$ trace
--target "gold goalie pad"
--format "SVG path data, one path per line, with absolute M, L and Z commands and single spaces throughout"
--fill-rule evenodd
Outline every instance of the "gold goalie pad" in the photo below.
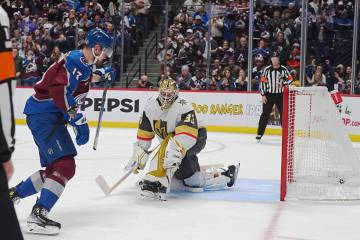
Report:
M 166 177 L 167 173 L 166 174 L 166 170 L 164 167 L 165 156 L 167 147 L 170 142 L 173 138 L 174 134 L 169 134 L 162 142 L 159 149 L 154 158 L 150 163 L 149 173 L 148 171 L 147 175 L 150 175 L 159 178 Z M 186 151 L 184 147 L 176 140 L 174 140 L 175 143 L 180 150 L 182 157 L 184 157 L 186 153 Z

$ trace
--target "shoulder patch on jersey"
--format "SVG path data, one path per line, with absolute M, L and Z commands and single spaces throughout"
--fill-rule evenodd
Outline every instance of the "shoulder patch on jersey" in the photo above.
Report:
M 182 106 L 187 105 L 187 101 L 184 99 L 180 99 L 179 98 L 178 103 L 182 105 Z
M 84 56 L 83 56 L 81 57 L 80 58 L 80 62 L 85 65 L 89 65 L 86 60 Z

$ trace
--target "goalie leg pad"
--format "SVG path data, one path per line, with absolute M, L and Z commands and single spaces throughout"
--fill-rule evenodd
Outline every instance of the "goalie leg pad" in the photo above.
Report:
M 200 187 L 206 189 L 218 189 L 225 188 L 230 180 L 229 178 L 223 175 L 219 172 L 217 171 L 213 171 L 215 172 L 197 172 L 192 176 L 190 178 L 184 179 L 184 185 L 191 187 L 195 187 L 198 188 Z
M 221 189 L 227 187 L 231 187 L 234 185 L 237 178 L 238 170 L 240 165 L 234 166 L 236 165 L 232 165 L 226 168 L 210 168 L 203 171 L 197 172 L 192 176 L 184 180 L 184 184 L 188 186 L 195 187 L 201 187 L 208 190 L 217 189 Z

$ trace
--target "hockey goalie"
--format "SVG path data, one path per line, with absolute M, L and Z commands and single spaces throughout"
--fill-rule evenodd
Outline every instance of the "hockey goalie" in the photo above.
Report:
M 232 165 L 222 168 L 218 168 L 214 167 L 206 169 L 201 169 L 199 164 L 197 154 L 206 146 L 207 133 L 206 128 L 200 125 L 197 120 L 195 112 L 190 104 L 185 99 L 178 97 L 178 88 L 176 82 L 171 79 L 166 79 L 159 83 L 159 96 L 149 98 L 147 102 L 141 117 L 137 134 L 137 140 L 133 145 L 133 154 L 129 162 L 125 167 L 126 171 L 134 170 L 134 173 L 144 169 L 145 165 L 149 159 L 149 150 L 153 138 L 157 135 L 161 143 L 156 155 L 150 161 L 149 171 L 146 174 L 139 182 L 139 187 L 143 196 L 161 200 L 166 200 L 166 195 L 170 190 L 175 188 L 190 189 L 219 189 L 233 186 L 236 181 L 239 165 Z

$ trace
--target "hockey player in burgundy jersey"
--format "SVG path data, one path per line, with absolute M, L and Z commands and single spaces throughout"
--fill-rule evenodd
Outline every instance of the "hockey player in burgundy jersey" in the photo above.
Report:
M 66 184 L 75 175 L 75 162 L 74 158 L 78 153 L 65 125 L 69 125 L 75 130 L 77 145 L 85 145 L 89 139 L 89 128 L 84 115 L 78 112 L 78 108 L 82 103 L 89 90 L 90 84 L 93 78 L 100 78 L 99 74 L 106 74 L 113 77 L 113 69 L 108 67 L 97 72 L 93 76 L 93 71 L 95 64 L 99 65 L 106 57 L 111 57 L 112 51 L 112 38 L 100 29 L 96 28 L 87 33 L 86 46 L 81 50 L 70 51 L 61 59 L 50 66 L 41 79 L 34 87 L 35 94 L 28 99 L 24 109 L 27 122 L 39 151 L 41 165 L 45 170 L 39 170 L 10 190 L 10 196 L 14 202 L 40 192 L 40 195 L 27 221 L 28 232 L 43 234 L 57 234 L 61 227 L 60 223 L 50 220 L 47 215 L 55 204 L 64 190 Z

